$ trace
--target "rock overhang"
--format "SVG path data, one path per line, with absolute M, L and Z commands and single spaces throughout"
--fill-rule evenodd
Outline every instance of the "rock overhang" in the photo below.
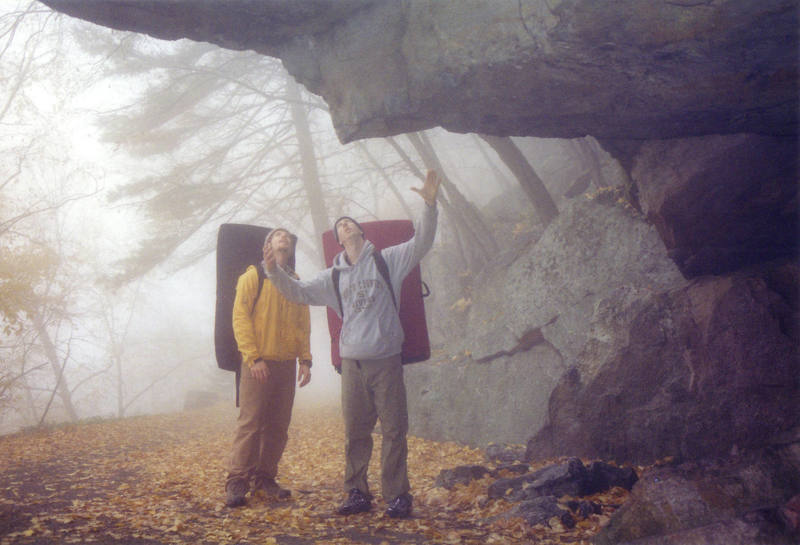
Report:
M 145 33 L 163 39 L 189 38 L 233 49 L 249 49 L 281 59 L 290 74 L 327 102 L 341 142 L 419 130 L 437 126 L 453 131 L 504 135 L 572 138 L 589 134 L 601 140 L 651 140 L 715 134 L 754 133 L 778 136 L 796 135 L 798 124 L 798 19 L 796 3 L 791 0 L 730 0 L 723 2 L 550 1 L 443 2 L 414 0 L 315 0 L 306 2 L 241 0 L 233 2 L 154 0 L 43 0 L 55 10 L 114 28 Z

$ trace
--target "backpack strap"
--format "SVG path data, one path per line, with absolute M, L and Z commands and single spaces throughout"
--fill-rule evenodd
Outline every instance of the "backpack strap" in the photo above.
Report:
M 257 264 L 256 266 L 258 277 L 258 286 L 256 298 L 255 298 L 250 312 L 251 318 L 261 293 L 264 281 L 266 276 L 261 265 Z M 240 362 L 239 368 L 236 370 L 235 377 L 236 399 L 236 407 L 240 407 L 240 387 L 241 375 L 242 371 Z
M 390 275 L 387 264 L 380 250 L 372 253 L 377 268 L 384 280 L 390 293 L 394 307 L 397 311 L 397 303 L 390 279 Z
M 251 316 L 255 309 L 256 305 L 261 293 L 264 281 L 266 279 L 266 275 L 261 265 L 260 264 L 256 266 L 258 277 L 258 287 L 256 297 L 254 300 L 253 305 L 250 312 Z
M 334 267 L 332 270 L 332 280 L 340 311 L 340 314 L 342 318 L 344 313 L 340 291 L 339 282 L 340 270 Z
M 375 250 L 372 255 L 376 265 L 376 267 L 384 280 L 389 291 L 395 309 L 397 310 L 397 304 L 395 295 L 392 286 L 388 266 L 380 250 Z M 344 313 L 340 290 L 339 283 L 340 270 L 334 267 L 332 270 L 332 280 L 340 311 L 342 318 L 344 317 Z

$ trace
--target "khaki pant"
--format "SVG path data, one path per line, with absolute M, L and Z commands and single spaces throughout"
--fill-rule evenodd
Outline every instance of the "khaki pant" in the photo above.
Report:
M 345 424 L 345 452 L 346 464 L 344 485 L 346 492 L 355 487 L 368 495 L 367 472 L 373 445 L 372 432 L 379 417 L 381 423 L 382 439 L 381 481 L 384 500 L 388 502 L 410 490 L 407 467 L 407 440 L 408 422 L 406 398 L 400 354 L 391 358 L 376 360 L 358 360 L 342 359 L 342 405 Z
M 273 479 L 277 476 L 278 463 L 286 445 L 295 391 L 296 361 L 268 361 L 269 377 L 262 385 L 253 378 L 247 366 L 243 366 L 240 382 L 240 410 L 226 485 L 237 482 L 249 483 L 250 477 Z

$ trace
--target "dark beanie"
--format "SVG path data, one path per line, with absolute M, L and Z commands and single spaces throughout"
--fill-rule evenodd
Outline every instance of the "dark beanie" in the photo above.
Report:
M 341 216 L 334 222 L 333 231 L 336 242 L 341 246 L 341 242 L 338 236 L 337 225 L 341 220 L 346 219 L 350 220 L 356 225 L 363 235 L 364 231 L 360 224 L 352 218 L 348 216 Z

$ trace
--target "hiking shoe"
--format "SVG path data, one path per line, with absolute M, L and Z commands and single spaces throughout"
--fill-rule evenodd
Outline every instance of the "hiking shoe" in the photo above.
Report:
M 357 488 L 352 488 L 349 492 L 348 498 L 343 502 L 337 510 L 337 513 L 341 515 L 348 515 L 368 511 L 372 509 L 371 497 L 367 496 Z
M 246 504 L 245 496 L 247 492 L 247 484 L 242 481 L 234 481 L 226 485 L 226 498 L 225 505 L 230 508 L 240 507 Z
M 288 499 L 291 495 L 291 491 L 281 487 L 273 478 L 257 478 L 254 485 L 254 494 L 261 496 L 265 496 L 280 499 Z
M 389 505 L 385 512 L 386 515 L 392 518 L 406 518 L 410 516 L 412 508 L 412 497 L 409 493 L 404 493 L 393 500 Z

